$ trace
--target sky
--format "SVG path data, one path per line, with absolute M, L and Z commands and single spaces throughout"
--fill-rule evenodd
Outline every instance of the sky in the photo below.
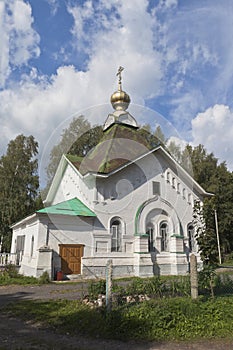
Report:
M 111 95 L 117 88 L 117 79 L 116 74 L 119 66 L 123 66 L 122 78 L 123 88 L 131 97 L 130 111 L 144 111 L 144 120 L 142 115 L 133 115 L 140 123 L 149 122 L 153 128 L 163 120 L 162 128 L 169 124 L 176 133 L 176 137 L 193 145 L 203 144 L 208 152 L 213 152 L 220 162 L 225 161 L 229 169 L 233 169 L 233 0 L 24 0 L 0 0 L 0 155 L 5 153 L 8 142 L 20 134 L 33 135 L 39 143 L 40 158 L 49 157 L 47 151 L 58 141 L 57 137 L 68 124 L 74 116 L 84 114 L 92 124 L 103 124 L 108 114 L 113 111 L 109 101 Z

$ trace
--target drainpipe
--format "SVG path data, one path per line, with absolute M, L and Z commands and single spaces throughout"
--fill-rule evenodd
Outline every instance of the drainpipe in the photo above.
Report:
M 48 248 L 49 240 L 49 222 L 47 225 L 46 239 L 45 246 L 47 246 Z

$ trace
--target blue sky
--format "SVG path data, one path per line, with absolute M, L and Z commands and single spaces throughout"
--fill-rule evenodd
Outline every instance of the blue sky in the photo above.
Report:
M 124 67 L 123 78 L 123 89 L 130 95 L 132 103 L 129 109 L 136 105 L 148 107 L 162 115 L 165 128 L 167 120 L 180 138 L 195 145 L 201 143 L 221 160 L 225 160 L 232 171 L 233 167 L 233 39 L 233 4 L 231 0 L 124 0 L 0 0 L 0 155 L 5 152 L 7 143 L 20 133 L 31 134 L 39 141 L 41 154 L 57 141 L 56 136 L 51 142 L 51 135 L 60 133 L 73 115 L 83 113 L 94 123 L 103 123 L 112 109 L 108 99 L 117 86 L 116 72 L 120 65 Z M 139 121 L 148 122 L 154 127 L 159 122 L 149 113 L 147 118 L 136 117 Z M 85 113 L 86 109 L 91 110 L 93 106 L 97 106 L 98 113 Z

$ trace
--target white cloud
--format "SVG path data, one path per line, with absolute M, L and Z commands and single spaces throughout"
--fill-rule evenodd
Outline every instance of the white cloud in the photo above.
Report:
M 47 0 L 47 1 L 51 8 L 51 11 L 52 15 L 56 15 L 57 12 L 59 7 L 59 0 Z
M 203 144 L 209 152 L 213 152 L 216 157 L 221 161 L 226 161 L 229 168 L 233 171 L 233 148 L 232 144 L 233 136 L 233 112 L 228 106 L 224 105 L 219 105 L 217 104 L 207 109 L 203 113 L 199 113 L 192 121 L 192 127 L 193 143 L 194 145 Z
M 12 85 L 10 89 L 6 89 L 0 92 L 0 115 L 2 128 L 0 130 L 0 144 L 2 153 L 7 142 L 20 133 L 27 135 L 32 134 L 39 142 L 41 151 L 53 132 L 62 124 L 63 128 L 67 127 L 71 120 L 67 120 L 75 113 L 79 112 L 99 103 L 106 102 L 106 93 L 103 88 L 98 91 L 92 81 L 90 74 L 78 71 L 72 66 L 65 66 L 59 68 L 56 73 L 49 79 L 45 76 L 39 76 L 36 70 L 32 69 L 31 74 L 27 76 L 18 84 Z M 91 122 L 96 123 L 103 123 L 108 114 L 99 115 L 98 113 L 91 115 Z
M 86 1 L 81 11 L 80 6 L 69 7 L 70 12 L 74 18 L 74 24 L 72 32 L 79 47 L 81 38 L 84 37 L 84 44 L 87 39 L 90 45 L 88 48 L 90 57 L 88 68 L 95 84 L 96 84 L 97 90 L 109 87 L 113 82 L 108 79 L 120 64 L 126 68 L 125 75 L 128 79 L 123 79 L 123 87 L 130 92 L 133 101 L 137 103 L 144 103 L 144 99 L 156 96 L 160 93 L 160 80 L 162 76 L 162 70 L 160 65 L 161 59 L 160 54 L 154 49 L 153 42 L 153 34 L 154 18 L 147 11 L 147 1 L 143 0 L 136 0 L 133 2 L 127 2 L 119 0 L 115 9 L 116 2 L 108 2 L 104 1 L 96 2 Z M 93 7 L 96 15 L 92 17 Z
M 145 98 L 159 93 L 159 82 L 161 78 L 160 56 L 153 48 L 153 19 L 147 11 L 147 1 L 137 0 L 133 3 L 118 1 L 117 9 L 113 9 L 115 2 L 101 0 L 95 10 L 95 16 L 93 16 L 93 9 L 97 2 L 86 1 L 82 7 L 68 7 L 74 19 L 72 31 L 75 42 L 88 39 L 89 59 L 86 72 L 77 69 L 73 66 L 61 66 L 50 78 L 39 74 L 35 67 L 31 69 L 30 74 L 21 76 L 20 82 L 16 83 L 12 82 L 10 88 L 0 91 L 0 115 L 2 126 L 0 133 L 1 146 L 4 147 L 9 139 L 14 138 L 18 133 L 33 134 L 40 144 L 41 151 L 54 130 L 61 125 L 67 126 L 62 123 L 74 113 L 84 110 L 93 105 L 100 105 L 108 102 L 108 114 L 112 110 L 109 102 L 111 94 L 117 89 L 117 80 L 116 73 L 119 65 L 123 65 L 125 69 L 123 76 L 123 89 L 129 93 L 133 103 L 144 103 Z M 19 16 L 13 21 L 18 29 L 22 27 L 23 21 L 28 21 L 28 28 L 31 28 L 32 22 L 30 15 L 30 6 L 20 1 L 20 5 L 25 4 L 25 16 Z M 90 121 L 94 123 L 103 123 L 107 117 L 107 112 L 102 114 L 98 113 L 90 113 Z M 89 32 L 85 32 L 87 21 L 91 28 Z M 103 111 L 101 105 L 98 109 Z M 106 14 L 110 11 L 111 15 Z
M 202 93 L 197 89 L 193 89 L 188 92 L 173 97 L 171 103 L 172 108 L 171 113 L 172 114 L 174 123 L 182 136 L 185 140 L 189 140 L 191 136 L 190 133 L 191 128 L 190 125 L 190 121 L 195 114 L 197 110 L 203 107 L 204 99 Z
M 73 27 L 71 31 L 74 36 L 77 40 L 76 45 L 78 49 L 85 49 L 85 42 L 90 40 L 88 38 L 90 30 L 86 31 L 85 24 L 85 22 L 91 19 L 94 14 L 94 10 L 93 8 L 92 1 L 88 0 L 86 1 L 85 1 L 83 5 L 75 6 L 68 6 L 68 12 L 72 15 L 74 19 L 74 23 Z
M 10 72 L 9 65 L 9 48 L 8 27 L 6 23 L 5 22 L 5 4 L 2 2 L 0 2 L 0 38 L 1 36 L 0 45 L 0 87 L 4 85 L 6 77 L 8 76 Z
M 181 151 L 183 151 L 184 150 L 188 143 L 184 140 L 178 137 L 174 136 L 172 136 L 172 138 L 171 136 L 167 142 L 167 146 L 169 147 L 172 143 L 179 147 L 180 147 Z
M 27 64 L 30 58 L 39 56 L 40 50 L 38 46 L 39 40 L 39 36 L 32 27 L 33 21 L 31 6 L 22 0 L 3 0 L 0 4 L 0 35 L 1 39 L 0 48 L 0 88 L 4 87 L 6 80 L 9 76 L 12 68 L 26 64 Z

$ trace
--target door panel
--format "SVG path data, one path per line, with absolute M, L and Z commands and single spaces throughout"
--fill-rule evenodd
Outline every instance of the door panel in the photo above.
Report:
M 67 244 L 60 244 L 61 267 L 62 272 L 65 274 L 80 274 L 81 272 L 81 259 L 83 255 L 84 247 L 83 245 L 79 245 L 75 244 L 71 245 Z

